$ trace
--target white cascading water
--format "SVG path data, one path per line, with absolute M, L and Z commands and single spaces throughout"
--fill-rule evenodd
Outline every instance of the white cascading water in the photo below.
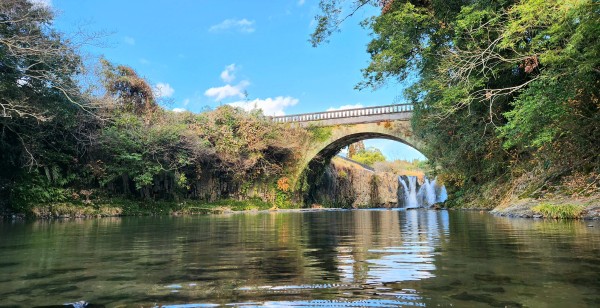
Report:
M 399 177 L 398 179 L 402 186 L 404 194 L 404 204 L 406 208 L 412 208 L 430 206 L 436 203 L 447 201 L 447 192 L 445 186 L 438 186 L 436 178 L 431 181 L 425 177 L 423 185 L 417 190 L 417 177 L 413 176 L 405 176 L 408 180 L 408 185 L 405 181 L 403 177 Z
M 414 208 L 419 207 L 418 200 L 417 202 L 416 181 L 416 177 L 408 177 L 408 186 L 407 184 L 402 177 L 399 177 L 399 181 L 400 181 L 402 185 L 404 190 L 405 202 L 406 208 Z
M 444 185 L 442 185 L 438 194 L 436 198 L 436 202 L 445 202 L 447 199 L 447 193 L 446 189 Z

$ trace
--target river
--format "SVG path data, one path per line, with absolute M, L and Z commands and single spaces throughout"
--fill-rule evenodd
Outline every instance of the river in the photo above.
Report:
M 240 214 L 176 217 L 135 217 L 56 221 L 0 222 L 0 307 L 24 307 L 58 305 L 83 301 L 95 307 L 207 307 L 230 304 L 236 306 L 281 306 L 394 307 L 398 306 L 511 307 L 573 307 L 600 306 L 600 222 L 533 220 L 496 217 L 477 212 L 409 210 L 355 210 L 347 211 L 246 213 Z

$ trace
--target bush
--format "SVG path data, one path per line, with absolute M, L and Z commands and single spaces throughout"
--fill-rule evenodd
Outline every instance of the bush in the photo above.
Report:
M 580 218 L 583 211 L 585 207 L 580 205 L 568 204 L 562 204 L 558 205 L 543 203 L 539 205 L 532 208 L 533 211 L 542 215 L 547 218 L 560 219 L 576 219 Z

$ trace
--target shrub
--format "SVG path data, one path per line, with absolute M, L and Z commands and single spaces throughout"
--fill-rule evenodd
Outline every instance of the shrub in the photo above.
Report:
M 547 218 L 562 219 L 576 219 L 580 218 L 583 211 L 585 207 L 580 205 L 568 204 L 555 205 L 554 204 L 543 203 L 532 208 L 533 211 L 542 215 Z

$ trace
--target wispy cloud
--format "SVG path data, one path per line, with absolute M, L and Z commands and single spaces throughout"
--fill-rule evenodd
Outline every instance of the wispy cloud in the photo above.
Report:
M 158 97 L 167 98 L 165 97 L 170 97 L 174 94 L 175 90 L 167 83 L 157 83 L 157 84 L 154 91 L 156 96 Z
M 135 45 L 136 42 L 134 38 L 129 36 L 125 36 L 123 39 L 123 40 L 126 44 L 131 46 Z
M 298 6 L 301 6 L 305 4 L 305 0 L 298 0 L 297 3 Z
M 236 97 L 242 98 L 246 96 L 244 92 L 246 87 L 250 85 L 250 82 L 243 80 L 238 85 L 233 86 L 229 84 L 219 87 L 215 87 L 207 89 L 204 94 L 209 97 L 213 98 L 215 101 L 219 101 L 225 98 L 232 97 Z
M 244 18 L 245 19 L 227 19 L 218 24 L 214 25 L 209 28 L 209 32 L 237 31 L 243 33 L 251 33 L 255 31 L 255 21 Z
M 353 105 L 343 105 L 339 107 L 331 107 L 326 111 L 334 111 L 341 110 L 352 109 L 365 107 L 361 104 L 355 104 Z
M 225 70 L 221 72 L 220 76 L 223 81 L 227 83 L 229 83 L 235 80 L 235 72 L 236 68 L 235 64 L 231 64 L 227 66 L 226 66 Z
M 261 109 L 265 115 L 272 116 L 280 116 L 285 114 L 284 108 L 296 105 L 299 101 L 298 99 L 288 96 L 280 96 L 273 98 L 260 99 L 256 99 L 249 101 L 241 101 L 235 102 L 228 104 L 230 105 L 241 108 L 247 111 L 249 111 L 257 109 Z
M 191 99 L 188 98 L 184 99 L 183 104 L 183 106 L 187 106 L 190 102 L 190 100 Z

